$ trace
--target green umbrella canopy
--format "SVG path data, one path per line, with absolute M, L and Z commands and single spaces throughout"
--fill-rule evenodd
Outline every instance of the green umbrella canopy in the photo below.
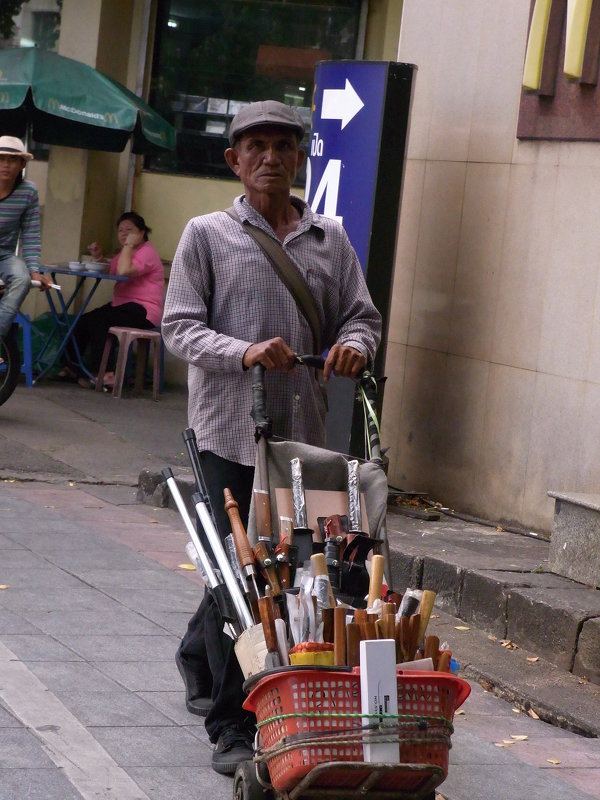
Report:
M 30 130 L 35 140 L 42 143 L 97 150 L 121 152 L 131 137 L 133 153 L 143 154 L 175 149 L 175 129 L 155 111 L 127 88 L 84 63 L 61 56 L 55 53 L 34 48 L 0 49 L 0 134 L 10 134 L 22 137 Z

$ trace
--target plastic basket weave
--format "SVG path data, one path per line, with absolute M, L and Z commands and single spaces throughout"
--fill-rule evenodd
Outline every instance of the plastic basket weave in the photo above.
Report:
M 433 768 L 438 774 L 437 785 L 446 778 L 454 712 L 464 702 L 471 689 L 464 680 L 447 673 L 397 671 L 398 703 L 398 718 L 386 720 L 387 727 L 364 728 L 361 712 L 360 671 L 310 670 L 295 668 L 267 675 L 255 684 L 244 704 L 244 708 L 256 714 L 262 746 L 257 756 L 267 762 L 272 785 L 279 792 L 292 790 L 316 765 L 334 762 L 364 762 L 363 744 L 374 736 L 399 743 L 399 766 L 388 771 L 378 784 L 380 790 L 415 791 L 424 779 L 413 767 L 419 765 Z M 358 778 L 355 770 L 337 770 L 330 773 L 330 784 L 342 789 L 345 780 L 355 783 Z M 410 769 L 402 769 L 402 765 L 412 765 Z

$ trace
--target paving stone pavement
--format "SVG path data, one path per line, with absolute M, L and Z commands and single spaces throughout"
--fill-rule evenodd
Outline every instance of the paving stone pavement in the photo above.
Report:
M 202 796 L 219 800 L 232 797 L 232 779 L 215 774 L 210 766 L 211 749 L 201 719 L 188 714 L 173 654 L 203 588 L 197 574 L 181 568 L 187 536 L 175 511 L 135 503 L 137 473 L 149 463 L 153 468 L 176 464 L 184 470 L 179 441 L 185 422 L 185 397 L 169 397 L 155 405 L 144 399 L 118 401 L 78 389 L 42 385 L 30 391 L 19 386 L 16 405 L 0 406 L 0 586 L 0 629 L 0 800 L 98 800 L 185 800 Z M 581 736 L 527 716 L 521 707 L 496 696 L 471 679 L 472 693 L 456 717 L 448 778 L 438 791 L 447 800 L 536 800 L 583 800 L 600 797 L 600 739 Z M 458 622 L 439 608 L 432 623 L 452 639 L 462 636 L 458 650 L 463 665 L 477 631 L 461 634 L 454 629 Z M 64 442 L 67 430 L 77 431 L 79 449 Z M 523 670 L 520 653 L 506 668 Z M 16 466 L 7 459 L 7 452 L 22 454 Z M 422 536 L 421 550 L 429 550 L 431 537 Z M 52 419 L 61 421 L 52 436 Z M 139 441 L 146 416 L 143 446 Z

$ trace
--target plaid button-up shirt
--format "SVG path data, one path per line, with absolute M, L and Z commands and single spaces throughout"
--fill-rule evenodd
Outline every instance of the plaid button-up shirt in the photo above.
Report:
M 280 280 L 263 251 L 241 225 L 222 211 L 191 219 L 183 233 L 173 261 L 165 303 L 162 330 L 167 349 L 188 363 L 189 423 L 194 430 L 200 450 L 208 450 L 237 463 L 252 465 L 255 461 L 254 423 L 251 418 L 251 371 L 245 370 L 241 361 L 249 345 L 280 336 L 296 354 L 312 353 L 311 330 L 291 295 Z M 296 230 L 286 237 L 283 247 L 300 270 L 315 299 L 322 328 L 324 349 L 338 342 L 355 347 L 372 361 L 379 342 L 381 319 L 370 298 L 357 256 L 341 224 L 313 213 L 300 198 L 291 197 L 302 217 Z M 276 436 L 322 447 L 325 441 L 325 407 L 322 392 L 312 370 L 299 367 L 292 373 L 269 371 L 265 374 L 267 409 Z M 247 220 L 277 238 L 267 221 L 241 197 L 233 203 L 241 221 Z

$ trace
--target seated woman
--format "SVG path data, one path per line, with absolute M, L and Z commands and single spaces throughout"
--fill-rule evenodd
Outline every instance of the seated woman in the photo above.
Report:
M 116 282 L 111 302 L 84 314 L 75 328 L 75 338 L 82 357 L 89 345 L 88 366 L 94 378 L 91 382 L 86 376 L 78 376 L 71 367 L 65 366 L 58 375 L 61 380 L 78 380 L 79 384 L 87 388 L 95 387 L 95 380 L 101 361 L 108 329 L 112 326 L 118 326 L 150 329 L 159 326 L 162 318 L 164 297 L 164 269 L 158 253 L 147 237 L 151 230 L 139 214 L 131 211 L 122 214 L 117 221 L 117 233 L 121 249 L 111 260 L 109 270 L 111 274 L 127 276 L 128 281 Z M 95 242 L 88 247 L 94 261 L 104 261 L 101 247 Z M 106 372 L 104 383 L 109 386 L 115 375 Z

